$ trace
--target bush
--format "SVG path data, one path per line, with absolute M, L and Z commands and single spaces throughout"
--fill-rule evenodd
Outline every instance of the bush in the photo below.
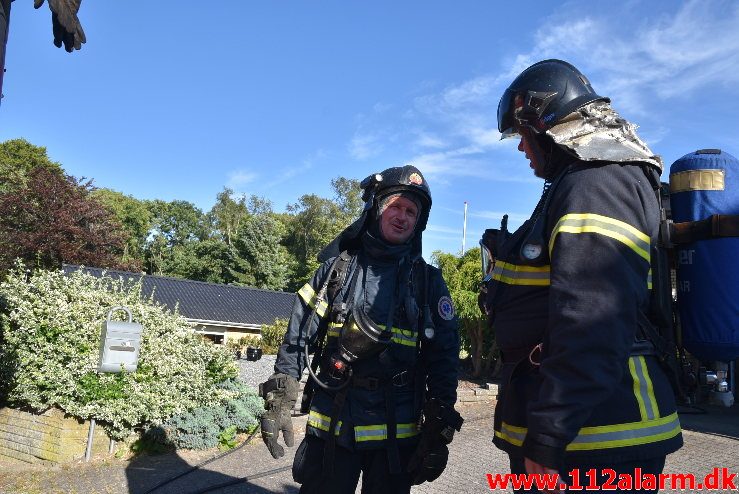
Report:
M 0 331 L 1 337 L 0 356 L 0 391 L 11 406 L 25 406 L 40 411 L 56 406 L 71 415 L 83 419 L 95 418 L 113 438 L 119 440 L 146 424 L 160 424 L 167 418 L 194 408 L 219 404 L 233 393 L 217 384 L 237 375 L 237 366 L 227 349 L 207 342 L 195 332 L 181 316 L 152 301 L 141 299 L 141 284 L 108 277 L 97 278 L 80 271 L 65 276 L 61 271 L 37 271 L 27 280 L 22 266 L 18 265 L 0 285 Z M 112 306 L 128 306 L 135 320 L 144 326 L 137 372 L 105 375 L 97 372 L 102 321 Z
M 204 449 L 216 446 L 231 448 L 235 446 L 235 436 L 237 432 L 252 432 L 258 424 L 258 418 L 264 410 L 264 402 L 253 390 L 242 383 L 234 380 L 230 380 L 221 384 L 220 388 L 228 393 L 228 397 L 218 404 L 196 408 L 190 411 L 179 414 L 167 420 L 159 427 L 153 428 L 143 435 L 145 440 L 172 445 L 177 448 L 196 449 Z
M 288 319 L 275 319 L 274 323 L 270 325 L 262 325 L 261 330 L 262 337 L 260 346 L 265 354 L 276 354 L 278 349 L 282 345 L 287 329 L 288 323 Z

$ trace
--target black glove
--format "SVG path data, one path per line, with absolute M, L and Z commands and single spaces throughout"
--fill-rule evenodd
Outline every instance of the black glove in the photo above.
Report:
M 294 434 L 291 417 L 291 413 L 296 401 L 299 387 L 297 380 L 291 376 L 278 373 L 272 375 L 267 381 L 259 386 L 259 394 L 264 398 L 266 411 L 261 418 L 262 438 L 274 459 L 281 458 L 285 453 L 284 449 L 277 441 L 281 430 L 284 441 L 288 448 L 294 446 Z
M 424 407 L 421 429 L 421 439 L 409 462 L 407 470 L 411 474 L 414 486 L 426 481 L 431 482 L 437 479 L 446 467 L 448 456 L 448 444 L 452 441 L 455 430 L 459 431 L 463 422 L 462 417 L 451 407 L 436 399 L 430 399 Z
M 64 45 L 66 51 L 70 52 L 81 49 L 81 44 L 86 43 L 86 37 L 78 17 L 81 0 L 48 0 L 49 7 L 52 12 L 52 21 L 54 40 L 55 46 L 60 47 Z M 36 9 L 40 8 L 43 4 L 45 0 L 35 0 L 34 5 Z

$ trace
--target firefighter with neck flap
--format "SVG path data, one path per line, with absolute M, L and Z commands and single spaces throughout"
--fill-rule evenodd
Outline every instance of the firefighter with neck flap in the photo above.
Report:
M 662 163 L 636 135 L 635 128 L 611 107 L 610 100 L 597 94 L 585 76 L 572 65 L 560 60 L 544 60 L 524 70 L 504 93 L 498 107 L 498 125 L 503 137 L 517 137 L 535 175 L 545 180 L 543 195 L 530 218 L 513 234 L 497 229 L 495 242 L 482 239 L 494 263 L 486 282 L 485 310 L 503 356 L 501 389 L 494 416 L 494 444 L 509 454 L 512 473 L 560 473 L 563 482 L 569 482 L 568 473 L 577 468 L 582 482 L 590 468 L 595 469 L 599 485 L 608 479 L 608 470 L 633 476 L 635 467 L 653 475 L 662 471 L 666 455 L 682 447 L 682 436 L 672 389 L 651 334 L 652 277 L 658 274 L 657 246 L 660 215 L 656 193 Z M 622 491 L 631 492 L 625 484 Z
M 286 445 L 292 446 L 293 437 L 290 413 L 297 399 L 298 381 L 306 367 L 310 375 L 302 397 L 302 410 L 308 413 L 306 436 L 297 449 L 293 465 L 293 478 L 301 485 L 300 493 L 354 493 L 362 472 L 362 493 L 409 493 L 411 485 L 435 480 L 446 467 L 449 443 L 463 421 L 455 410 L 459 340 L 455 309 L 439 270 L 426 264 L 421 255 L 421 238 L 431 207 L 430 187 L 418 169 L 410 165 L 391 168 L 368 177 L 361 184 L 365 206 L 361 216 L 318 254 L 322 264 L 309 282 L 299 290 L 283 345 L 279 349 L 274 375 L 259 387 L 268 409 L 262 419 L 262 437 L 275 459 L 285 454 L 277 436 L 282 430 Z

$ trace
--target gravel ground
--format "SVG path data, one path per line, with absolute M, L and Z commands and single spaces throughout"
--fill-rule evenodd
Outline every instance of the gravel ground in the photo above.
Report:
M 276 355 L 263 355 L 262 358 L 256 361 L 248 361 L 244 358 L 238 361 L 240 369 L 240 379 L 248 385 L 257 389 L 259 384 L 267 380 L 274 372 L 274 366 L 276 359 Z

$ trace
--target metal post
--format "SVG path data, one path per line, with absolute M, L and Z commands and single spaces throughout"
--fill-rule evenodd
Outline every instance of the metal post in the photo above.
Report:
M 92 449 L 93 441 L 93 437 L 95 426 L 95 420 L 93 417 L 90 421 L 90 427 L 89 427 L 87 443 L 85 454 L 85 462 L 88 462 L 90 459 Z
M 114 453 L 115 449 L 116 441 L 111 438 L 110 441 L 108 454 L 111 455 Z
M 467 212 L 468 204 L 465 200 L 464 205 L 464 217 L 463 228 L 462 249 L 462 255 L 464 255 L 465 251 L 466 234 L 467 222 Z

